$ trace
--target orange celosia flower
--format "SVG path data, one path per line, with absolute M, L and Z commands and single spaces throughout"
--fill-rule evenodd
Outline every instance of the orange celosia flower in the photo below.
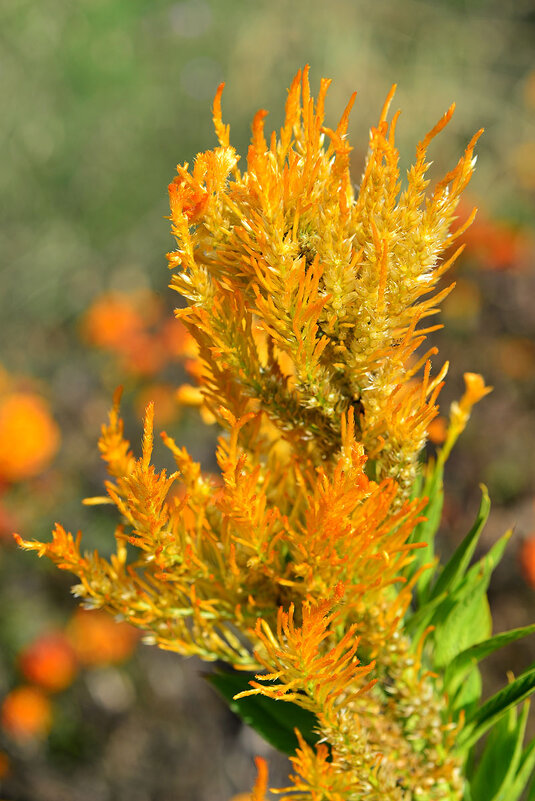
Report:
M 202 405 L 204 401 L 201 389 L 189 384 L 182 384 L 176 391 L 176 398 L 179 404 L 187 406 L 192 406 L 197 407 Z
M 142 417 L 144 410 L 150 401 L 154 401 L 155 419 L 159 425 L 166 425 L 177 418 L 180 412 L 179 404 L 175 396 L 175 388 L 169 384 L 152 383 L 143 387 L 137 395 L 135 402 L 135 411 Z
M 82 322 L 82 333 L 92 345 L 112 351 L 120 357 L 121 369 L 139 375 L 153 375 L 159 371 L 172 359 L 192 359 L 197 355 L 197 349 L 193 339 L 179 320 L 162 320 L 163 307 L 157 295 L 148 291 L 127 293 L 111 292 L 100 296 L 89 309 Z
M 463 236 L 467 249 L 467 256 L 473 258 L 481 268 L 500 271 L 523 267 L 526 263 L 528 255 L 533 246 L 533 239 L 531 234 L 525 230 L 506 221 L 493 219 L 480 211 L 477 216 L 474 223 Z M 459 216 L 463 216 L 464 208 Z
M 519 556 L 522 572 L 527 582 L 531 587 L 535 588 L 535 535 L 530 535 L 523 543 L 520 550 Z
M 194 339 L 181 322 L 177 318 L 166 320 L 163 324 L 160 331 L 160 336 L 165 346 L 166 352 L 173 355 L 176 359 L 196 359 L 198 352 L 198 348 Z
M 51 692 L 57 692 L 64 689 L 72 683 L 77 671 L 77 660 L 73 649 L 63 632 L 52 632 L 40 636 L 26 647 L 19 656 L 20 669 L 27 680 Z
M 463 375 L 465 382 L 465 391 L 459 403 L 459 408 L 462 415 L 468 418 L 474 405 L 480 401 L 484 397 L 492 391 L 493 387 L 486 386 L 483 377 L 479 374 L 468 372 Z
M 87 666 L 94 666 L 121 663 L 130 657 L 139 639 L 139 632 L 128 624 L 114 621 L 112 617 L 104 612 L 96 610 L 77 610 L 67 627 L 66 632 L 68 638 L 80 663 Z
M 132 337 L 136 336 L 144 330 L 146 323 L 135 297 L 119 293 L 107 293 L 97 298 L 84 317 L 82 324 L 82 330 L 89 343 L 102 347 L 117 349 L 121 349 Z
M 43 471 L 56 453 L 60 440 L 59 429 L 51 416 L 46 402 L 40 396 L 27 392 L 13 392 L 0 398 L 0 480 L 9 482 L 18 481 L 33 477 Z
M 16 688 L 9 693 L 4 700 L 1 711 L 1 724 L 5 731 L 13 738 L 21 741 L 44 738 L 48 733 L 52 723 L 52 708 L 49 700 L 42 690 L 36 687 L 22 686 Z
M 178 396 L 208 407 L 222 427 L 216 455 L 222 478 L 218 485 L 166 434 L 161 435 L 177 466 L 171 474 L 152 465 L 154 407 L 147 405 L 141 455 L 136 459 L 122 429 L 118 393 L 98 445 L 108 468 L 107 496 L 120 513 L 115 552 L 108 558 L 81 550 L 79 539 L 57 524 L 51 543 L 17 541 L 80 577 L 74 592 L 92 605 L 125 617 L 159 646 L 210 661 L 221 659 L 245 669 L 265 670 L 245 694 L 260 694 L 302 705 L 316 716 L 319 735 L 330 743 L 314 750 L 302 741 L 294 761 L 296 798 L 333 800 L 365 796 L 372 801 L 395 801 L 424 787 L 428 799 L 462 798 L 461 762 L 450 746 L 446 699 L 423 664 L 402 624 L 424 566 L 416 562 L 414 537 L 426 500 L 410 498 L 447 366 L 432 374 L 430 359 L 437 349 L 415 356 L 433 326 L 419 327 L 450 291 L 437 286 L 460 252 L 441 262 L 440 256 L 471 221 L 452 233 L 460 196 L 473 174 L 475 135 L 454 168 L 427 194 L 428 146 L 451 119 L 453 106 L 417 146 L 415 160 L 402 193 L 395 137 L 397 114 L 388 123 L 389 94 L 377 126 L 371 129 L 367 165 L 357 194 L 349 170 L 348 119 L 353 96 L 335 129 L 324 127 L 324 107 L 329 81 L 322 80 L 317 102 L 311 97 L 307 68 L 291 83 L 281 135 L 264 136 L 264 110 L 256 115 L 244 173 L 221 118 L 221 86 L 212 108 L 219 147 L 197 156 L 192 170 L 183 164 L 169 187 L 172 227 L 178 247 L 169 256 L 174 285 L 189 305 L 177 312 L 199 348 L 193 365 L 200 390 L 182 389 Z M 442 456 L 476 401 L 488 392 L 479 377 L 468 374 L 466 394 L 457 406 L 457 426 L 450 425 Z M 78 616 L 71 625 L 78 654 L 92 641 L 86 626 Z M 254 801 L 263 797 L 268 778 L 260 764 Z M 110 632 L 88 649 L 91 655 L 118 638 Z

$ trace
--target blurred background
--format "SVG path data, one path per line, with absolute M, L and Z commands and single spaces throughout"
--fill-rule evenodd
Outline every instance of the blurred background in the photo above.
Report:
M 495 506 L 482 545 L 489 546 L 507 527 L 516 527 L 507 557 L 495 574 L 491 594 L 496 631 L 535 620 L 535 244 L 535 12 L 531 0 L 506 4 L 493 0 L 302 0 L 150 0 L 17 0 L 0 0 L 1 204 L 0 515 L 0 797 L 14 801 L 224 801 L 252 787 L 255 754 L 270 755 L 273 784 L 284 784 L 287 765 L 230 714 L 202 677 L 202 665 L 140 644 L 134 631 L 98 613 L 79 612 L 68 591 L 73 578 L 15 549 L 10 532 L 46 540 L 56 519 L 72 531 L 83 529 L 86 546 L 110 550 L 114 520 L 104 507 L 83 507 L 80 498 L 102 493 L 103 471 L 95 444 L 116 386 L 123 384 L 127 433 L 138 443 L 143 407 L 154 397 L 158 423 L 212 470 L 215 427 L 202 423 L 191 382 L 191 347 L 171 312 L 178 299 L 169 291 L 165 253 L 174 247 L 168 231 L 167 186 L 178 164 L 215 145 L 210 107 L 218 82 L 227 81 L 222 108 L 235 147 L 244 154 L 254 111 L 269 108 L 267 128 L 280 126 L 287 87 L 298 68 L 309 62 L 314 91 L 321 76 L 333 78 L 327 105 L 328 125 L 336 121 L 353 89 L 359 92 L 350 130 L 355 183 L 363 167 L 369 126 L 375 123 L 392 82 L 399 84 L 394 106 L 402 108 L 398 137 L 403 169 L 412 161 L 416 143 L 455 99 L 458 108 L 450 127 L 432 144 L 433 178 L 452 168 L 471 135 L 483 125 L 476 171 L 461 216 L 477 204 L 480 214 L 465 238 L 467 249 L 455 270 L 457 288 L 444 305 L 445 331 L 434 336 L 442 359 L 452 361 L 442 409 L 463 392 L 463 371 L 482 372 L 495 389 L 480 405 L 448 465 L 442 548 L 448 554 L 466 532 L 477 510 L 480 480 L 487 484 Z M 534 643 L 520 643 L 489 661 L 485 681 L 489 691 L 503 684 L 507 668 L 519 672 L 535 659 Z M 444 432 L 439 419 L 432 431 L 436 445 Z

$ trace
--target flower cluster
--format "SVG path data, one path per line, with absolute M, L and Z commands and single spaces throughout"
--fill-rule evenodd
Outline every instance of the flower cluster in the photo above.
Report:
M 457 615 L 494 563 L 464 576 L 473 548 L 431 585 L 432 527 L 440 513 L 441 467 L 476 402 L 488 391 L 479 375 L 467 374 L 467 393 L 453 408 L 436 468 L 429 467 L 423 487 L 418 461 L 432 423 L 447 365 L 433 374 L 430 360 L 437 349 L 422 347 L 427 334 L 437 327 L 427 323 L 451 288 L 439 282 L 462 248 L 444 261 L 440 257 L 470 222 L 451 233 L 460 197 L 473 172 L 475 135 L 457 164 L 429 193 L 427 147 L 452 117 L 453 106 L 417 146 L 415 161 L 401 190 L 395 135 L 398 114 L 387 120 L 392 91 L 371 134 L 367 162 L 358 192 L 351 181 L 347 127 L 353 96 L 335 129 L 324 126 L 324 103 L 329 81 L 322 80 L 317 101 L 311 98 L 307 68 L 290 85 L 283 129 L 266 140 L 263 110 L 255 116 L 246 170 L 242 171 L 221 114 L 221 86 L 212 112 L 219 146 L 181 167 L 169 188 L 172 228 L 178 246 L 169 256 L 173 286 L 188 302 L 177 314 L 198 347 L 197 377 L 203 401 L 222 429 L 216 454 L 221 476 L 215 480 L 165 433 L 161 434 L 177 465 L 171 475 L 151 465 L 154 407 L 147 407 L 141 456 L 137 459 L 123 433 L 118 394 L 98 444 L 110 476 L 106 497 L 89 499 L 87 503 L 112 502 L 119 512 L 115 554 L 108 559 L 80 550 L 80 539 L 57 525 L 52 543 L 20 542 L 80 577 L 74 590 L 87 606 L 104 608 L 142 628 L 148 641 L 183 654 L 224 662 L 257 673 L 235 696 L 235 703 L 263 698 L 287 709 L 290 722 L 299 707 L 313 719 L 312 742 L 299 725 L 290 798 L 306 800 L 451 801 L 463 798 L 465 754 L 455 744 L 467 709 L 445 691 L 445 679 L 434 668 L 432 628 L 444 624 L 447 602 Z M 259 779 L 252 797 L 261 801 L 268 786 L 265 765 L 259 760 Z M 465 632 L 451 658 L 478 640 Z

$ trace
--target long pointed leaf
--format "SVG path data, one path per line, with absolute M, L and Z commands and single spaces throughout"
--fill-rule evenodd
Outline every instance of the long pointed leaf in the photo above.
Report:
M 529 700 L 524 705 L 516 727 L 514 746 L 514 750 L 511 757 L 509 766 L 501 786 L 496 794 L 492 797 L 491 801 L 512 801 L 512 795 L 511 791 L 520 763 L 522 755 L 522 748 L 529 711 Z
M 435 536 L 439 527 L 443 508 L 443 466 L 437 462 L 433 467 L 429 467 L 422 493 L 423 496 L 427 496 L 428 502 L 423 512 L 426 519 L 416 526 L 410 540 L 412 542 L 425 543 L 426 547 L 418 549 L 415 553 L 415 559 L 411 566 L 414 572 L 424 564 L 432 562 L 434 557 L 434 544 Z M 423 604 L 427 598 L 428 589 L 433 577 L 433 572 L 431 569 L 424 572 L 416 583 L 415 594 L 419 604 Z
M 476 665 L 487 656 L 507 645 L 517 640 L 525 637 L 535 632 L 535 624 L 501 633 L 474 645 L 459 653 L 447 667 L 444 676 L 444 683 L 446 690 L 449 694 L 455 693 L 459 685 L 472 665 Z
M 525 789 L 535 769 L 535 737 L 523 751 L 519 767 L 515 778 L 511 786 L 509 795 L 506 801 L 518 801 Z
M 482 493 L 482 498 L 476 520 L 471 530 L 459 546 L 443 569 L 429 595 L 429 600 L 447 591 L 454 592 L 467 570 L 478 542 L 481 532 L 488 518 L 490 510 L 490 500 L 485 486 L 481 485 Z
M 528 698 L 535 691 L 535 667 L 532 667 L 489 699 L 479 708 L 468 717 L 466 725 L 459 735 L 457 742 L 459 747 L 463 749 L 473 744 L 510 709 Z
M 515 752 L 516 740 L 516 732 L 518 725 L 518 719 L 516 708 L 512 707 L 492 729 L 484 745 L 483 751 L 476 765 L 470 784 L 473 801 L 491 801 L 503 785 L 508 772 L 511 761 Z

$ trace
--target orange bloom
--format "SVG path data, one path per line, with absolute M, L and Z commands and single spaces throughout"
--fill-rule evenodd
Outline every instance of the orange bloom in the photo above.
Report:
M 136 397 L 135 404 L 136 414 L 142 415 L 149 402 L 154 402 L 155 421 L 160 425 L 165 425 L 176 419 L 180 411 L 175 394 L 176 390 L 172 385 L 161 383 L 151 383 L 140 390 Z
M 0 399 L 0 479 L 9 482 L 18 481 L 33 477 L 43 471 L 58 450 L 60 440 L 59 429 L 51 417 L 46 402 L 37 395 L 26 392 L 13 392 Z
M 522 572 L 526 581 L 531 587 L 535 588 L 535 536 L 532 535 L 525 540 L 521 547 L 519 558 Z
M 467 247 L 467 255 L 475 260 L 482 267 L 486 269 L 501 271 L 522 267 L 526 262 L 529 253 L 533 246 L 532 238 L 527 231 L 507 221 L 495 219 L 488 216 L 480 209 L 473 224 L 463 235 L 463 239 Z M 470 213 L 470 208 L 462 203 L 462 209 L 458 219 L 462 220 Z
M 13 738 L 21 741 L 42 738 L 48 734 L 52 721 L 52 713 L 50 701 L 39 687 L 22 686 L 16 688 L 9 693 L 4 700 L 1 712 L 1 722 L 3 727 Z
M 471 412 L 472 407 L 484 397 L 491 392 L 493 388 L 485 385 L 483 377 L 479 374 L 467 372 L 463 376 L 465 383 L 465 392 L 462 397 L 459 405 L 463 413 L 469 416 Z
M 82 325 L 84 335 L 91 344 L 106 348 L 121 348 L 125 342 L 142 331 L 144 327 L 144 322 L 139 310 L 131 297 L 118 293 L 108 293 L 98 298 L 90 308 L 85 317 Z
M 156 293 L 144 291 L 135 293 L 107 293 L 98 298 L 86 313 L 82 323 L 82 333 L 90 344 L 116 353 L 121 358 L 121 366 L 123 370 L 141 375 L 153 375 L 159 371 L 171 360 L 195 357 L 197 353 L 196 344 L 181 322 L 174 319 L 162 321 L 163 307 Z
M 122 662 L 129 658 L 132 653 L 139 638 L 139 632 L 128 624 L 115 622 L 111 616 L 101 611 L 78 610 L 74 615 L 67 628 L 67 635 L 80 663 L 91 667 Z
M 27 680 L 51 692 L 56 692 L 64 689 L 71 684 L 76 674 L 77 668 L 76 656 L 72 647 L 65 636 L 60 632 L 50 632 L 39 637 L 21 652 L 19 659 L 21 670 Z
M 182 322 L 175 318 L 167 320 L 162 326 L 160 335 L 166 349 L 172 356 L 179 359 L 187 358 L 196 359 L 198 352 L 198 347 L 193 337 L 189 333 Z
M 182 384 L 176 391 L 176 398 L 179 404 L 187 406 L 192 406 L 196 407 L 202 405 L 204 401 L 202 393 L 200 388 L 189 384 Z

